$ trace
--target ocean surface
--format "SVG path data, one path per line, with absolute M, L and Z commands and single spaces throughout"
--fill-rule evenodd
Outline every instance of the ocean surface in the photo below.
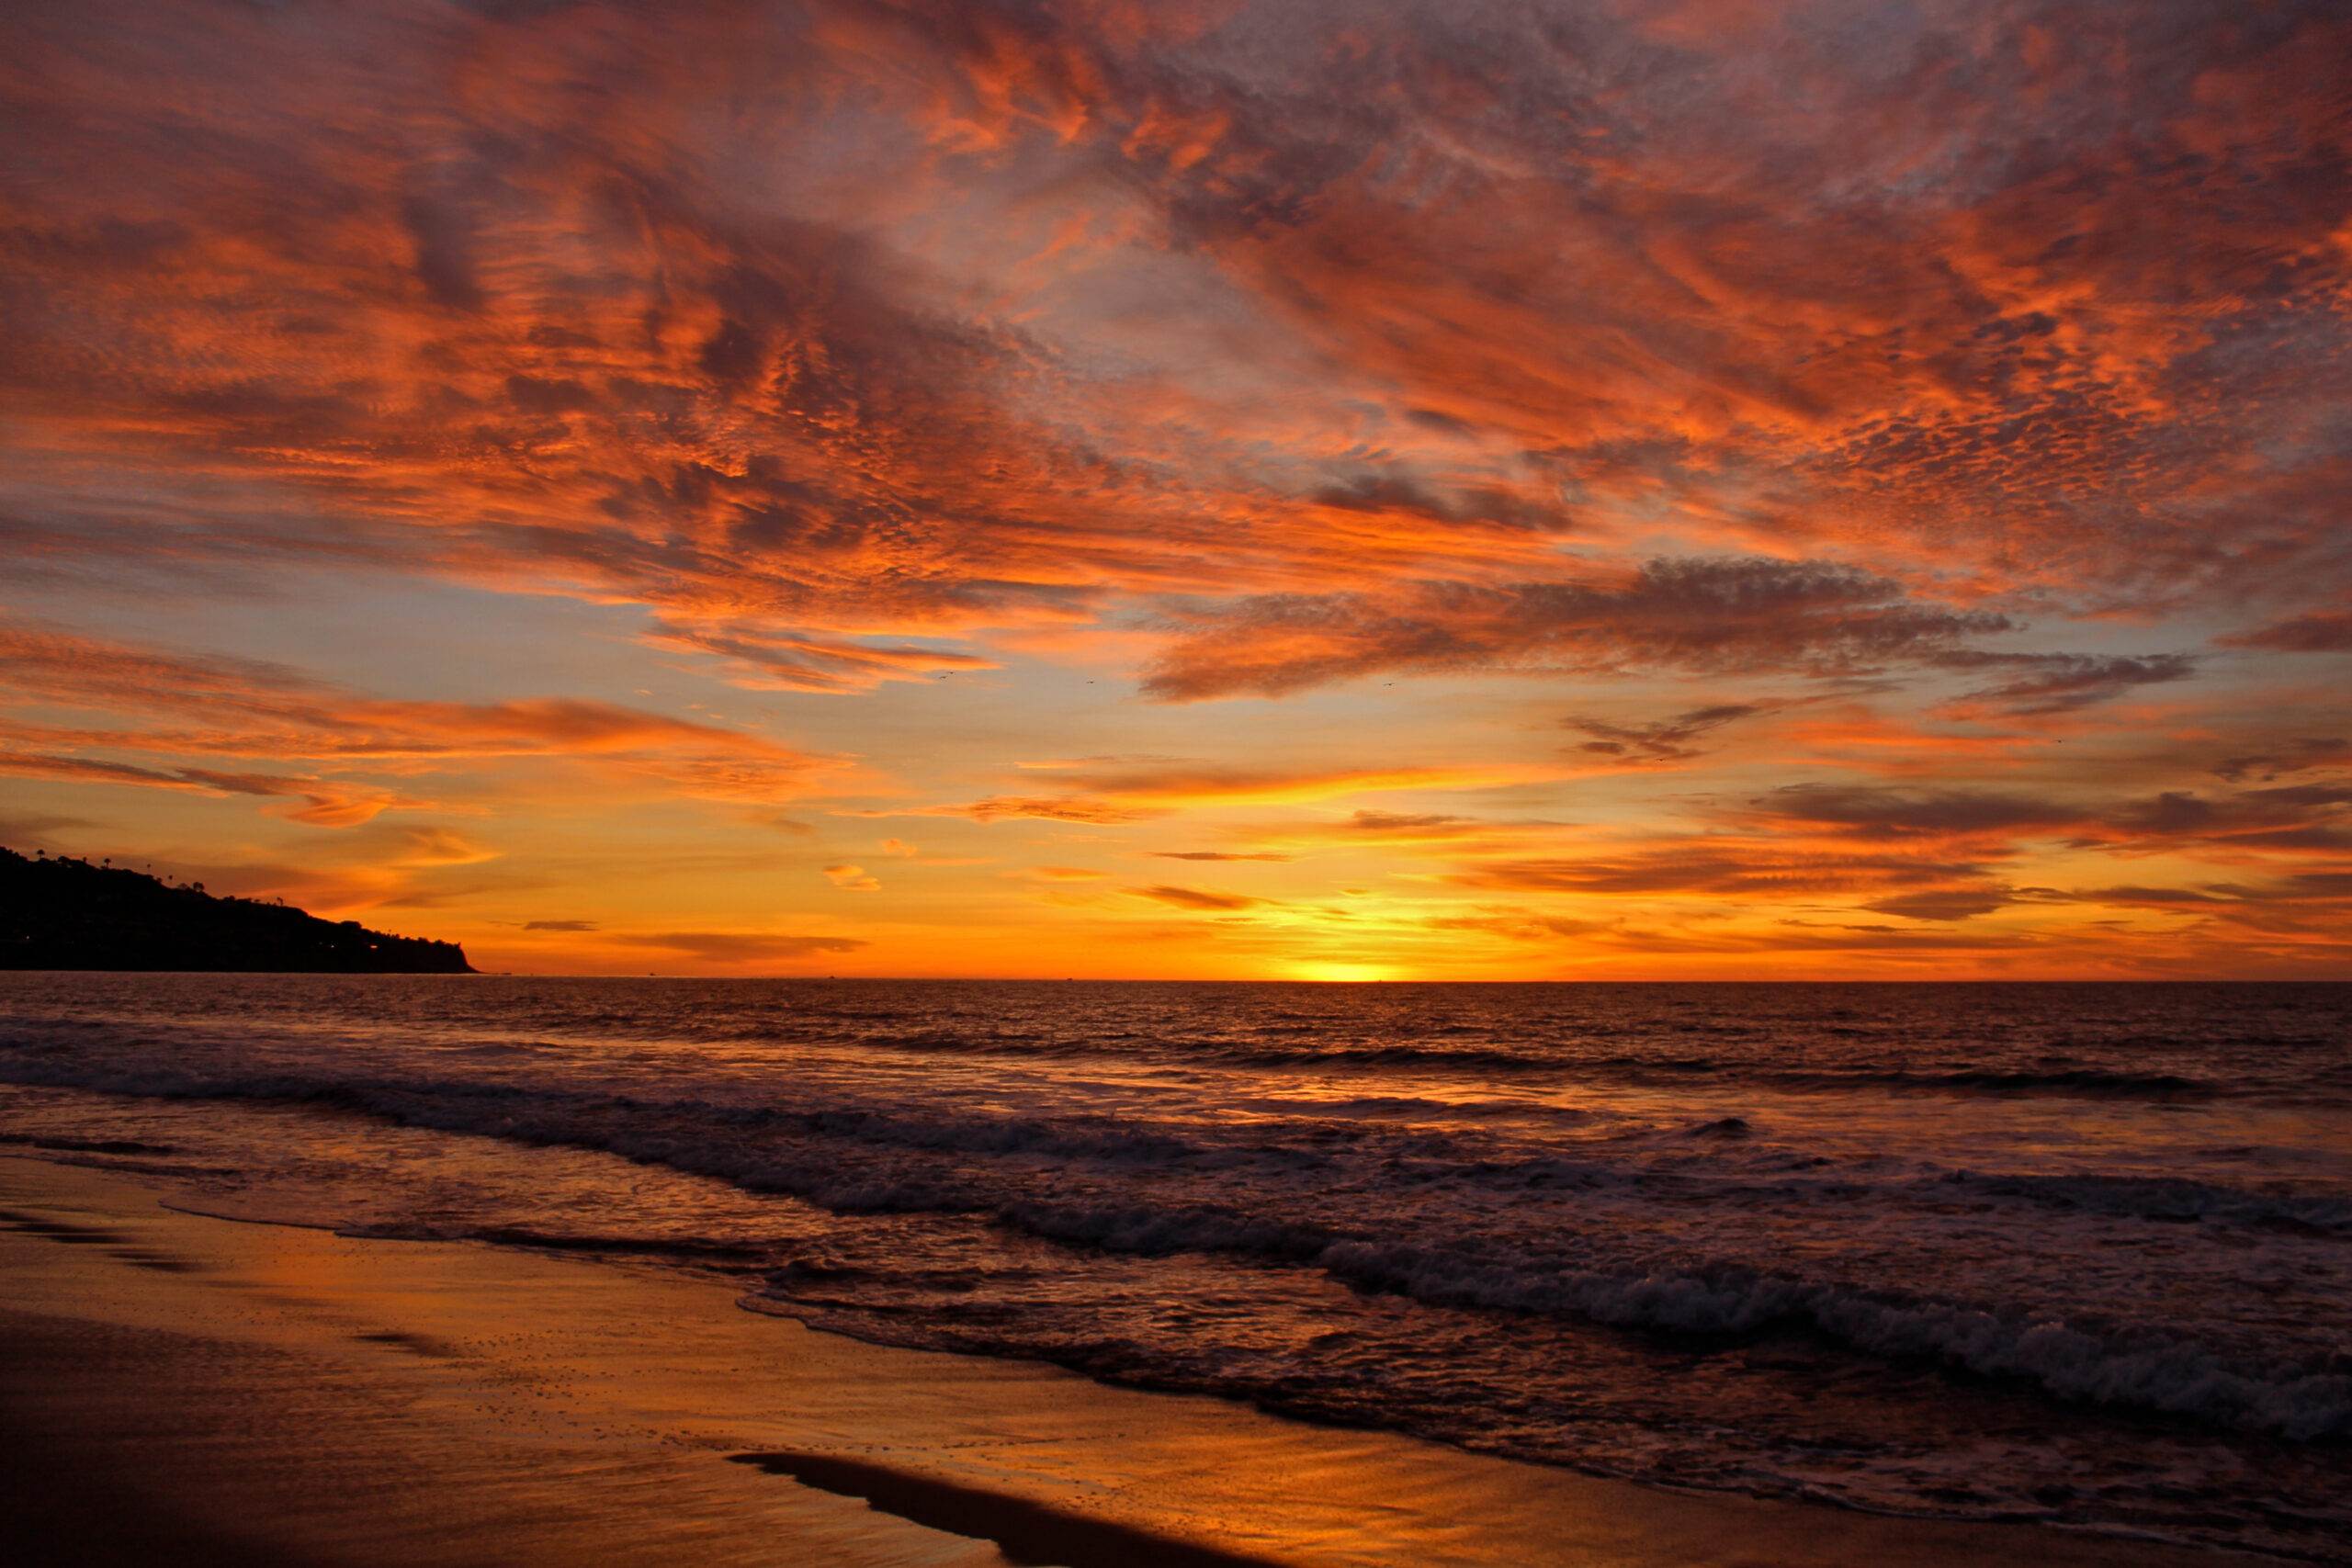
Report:
M 594 1254 L 730 1280 L 747 1306 L 875 1341 L 1054 1360 L 1111 1382 L 1196 1391 L 1593 1472 L 1915 1515 L 2017 1518 L 2352 1563 L 2352 985 L 1374 985 L 559 980 L 495 977 L 0 975 L 0 1149 L 152 1175 L 199 1211 L 410 1238 L 465 1238 Z

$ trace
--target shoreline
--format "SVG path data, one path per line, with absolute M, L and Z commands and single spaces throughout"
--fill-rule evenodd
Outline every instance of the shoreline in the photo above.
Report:
M 2020 1524 L 1917 1521 L 1721 1494 L 1673 1492 L 1466 1452 L 1391 1434 L 1313 1426 L 1209 1397 L 1109 1387 L 1047 1365 L 876 1346 L 738 1308 L 728 1287 L 601 1261 L 465 1243 L 363 1239 L 165 1209 L 169 1184 L 130 1173 L 13 1154 L 0 1157 L 0 1472 L 35 1562 L 153 1562 L 161 1540 L 178 1562 L 352 1568 L 400 1563 L 790 1563 L 815 1568 L 1057 1562 L 1064 1568 L 1210 1568 L 1517 1564 L 1614 1568 L 1948 1568 L 1996 1560 L 2075 1568 L 2168 1568 L 2272 1561 Z

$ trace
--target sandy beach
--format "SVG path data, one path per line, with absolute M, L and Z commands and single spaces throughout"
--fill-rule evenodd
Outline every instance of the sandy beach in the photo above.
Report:
M 2009 1524 L 1924 1524 L 1799 1506 L 1668 1492 L 1474 1455 L 1399 1437 L 1314 1427 L 1219 1401 L 1104 1387 L 1049 1366 L 878 1348 L 736 1309 L 726 1287 L 485 1245 L 368 1240 L 182 1213 L 135 1176 L 11 1157 L 0 1162 L 0 1303 L 8 1349 L 0 1377 L 0 1444 L 21 1561 L 28 1563 L 467 1564 L 1062 1564 L 1066 1568 L 1209 1568 L 1221 1564 L 1555 1564 L 1590 1568 L 1723 1565 L 2162 1564 L 2248 1561 Z

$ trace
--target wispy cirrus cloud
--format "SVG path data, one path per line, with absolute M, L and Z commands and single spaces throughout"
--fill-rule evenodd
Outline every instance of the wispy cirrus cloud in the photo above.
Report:
M 0 704 L 20 713 L 65 711 L 103 716 L 79 725 L 35 716 L 0 720 L 0 740 L 15 746 L 0 765 L 12 773 L 89 777 L 212 792 L 301 798 L 288 817 L 323 826 L 349 826 L 390 807 L 421 805 L 398 793 L 345 781 L 89 757 L 87 750 L 115 750 L 148 757 L 302 759 L 349 767 L 398 766 L 407 770 L 480 760 L 546 757 L 573 760 L 662 781 L 685 794 L 725 799 L 770 800 L 793 792 L 827 762 L 751 735 L 594 700 L 538 697 L 482 704 L 368 697 L 270 663 L 171 653 L 48 628 L 0 626 Z
M 0 393 L 60 480 L 108 468 L 147 497 L 135 522 L 87 483 L 26 484 L 6 509 L 29 555 L 101 571 L 114 545 L 270 567 L 334 558 L 618 596 L 659 608 L 670 638 L 782 684 L 851 689 L 944 656 L 839 635 L 1086 620 L 1116 601 L 1175 591 L 1236 596 L 1181 630 L 1149 681 L 1169 698 L 1277 691 L 1362 671 L 1876 660 L 1985 622 L 1986 610 L 1852 603 L 1792 638 L 1706 637 L 1662 600 L 1723 587 L 1703 561 L 1606 606 L 1547 542 L 1576 535 L 1603 549 L 1662 509 L 1781 562 L 1781 593 L 1881 561 L 2083 603 L 2172 599 L 2211 582 L 2293 601 L 2342 565 L 2324 502 L 2348 452 L 2319 409 L 2346 398 L 2343 203 L 2313 178 L 2346 134 L 2324 66 L 2347 51 L 2343 19 L 2308 4 L 2242 28 L 2174 0 L 1921 8 L 1866 24 L 1830 0 L 1690 34 L 1662 4 L 1586 10 L 1363 0 L 1331 19 L 1266 2 L 1159 18 L 982 4 L 919 20 L 870 0 L 821 0 L 786 17 L 723 7 L 662 18 L 605 5 L 517 15 L 403 3 L 334 11 L 334 24 L 124 0 L 22 18 L 5 112 L 29 175 L 4 216 L 12 350 Z M 2327 610 L 2253 636 L 2274 647 L 2326 645 Z M 1124 277 L 1164 279 L 1167 303 L 1137 310 Z
M 1241 911 L 1266 905 L 1270 900 L 1230 892 L 1193 888 L 1172 885 L 1156 885 L 1125 889 L 1136 897 L 1185 909 L 1221 913 Z
M 1987 868 L 1984 864 L 1929 855 L 1845 853 L 1757 842 L 1702 846 L 1696 843 L 1580 856 L 1496 861 L 1452 874 L 1448 879 L 1460 886 L 1488 890 L 1621 896 L 1701 895 L 1729 899 L 1792 899 L 1923 886 L 1981 878 Z
M 1746 821 L 1784 823 L 1838 837 L 1878 841 L 1978 840 L 2012 845 L 2036 836 L 2061 837 L 2077 846 L 2143 851 L 2165 843 L 2215 848 L 2297 850 L 2352 847 L 2344 829 L 2352 822 L 2352 784 L 2329 783 L 2201 793 L 2194 789 L 2166 790 L 2143 796 L 2086 794 L 2068 798 L 1977 789 L 1927 789 L 1870 784 L 1785 786 L 1754 801 Z
M 1940 669 L 2006 673 L 1996 684 L 1968 693 L 1950 705 L 1954 712 L 2030 716 L 2070 713 L 2114 698 L 2142 687 L 2189 680 L 2199 671 L 2193 656 L 2173 653 L 2143 656 L 1992 653 L 1978 649 L 1940 653 L 1931 661 Z
M 1162 766 L 1073 772 L 1066 775 L 1067 794 L 1048 796 L 995 795 L 966 805 L 923 808 L 933 814 L 958 814 L 981 821 L 1017 817 L 1110 825 L 1141 822 L 1188 808 L 1313 802 L 1393 791 L 1480 789 L 1544 778 L 1555 771 L 1541 764 L 1265 771 L 1185 763 Z
M 1074 795 L 1046 797 L 997 795 L 958 807 L 933 808 L 936 814 L 961 814 L 983 823 L 1008 818 L 1027 818 L 1046 820 L 1100 825 L 1120 825 L 1141 822 L 1165 814 L 1164 810 Z
M 2319 768 L 2352 765 L 2352 741 L 2341 737 L 2308 738 L 2290 739 L 2276 748 L 2259 753 L 2224 758 L 2210 770 L 2214 776 L 2234 784 L 2255 774 L 2267 780 L 2288 773 Z
M 2282 620 L 2219 640 L 2226 647 L 2315 653 L 2352 651 L 2352 613 L 2314 613 Z
M 658 622 L 645 638 L 653 645 L 718 656 L 741 671 L 732 676 L 733 683 L 751 687 L 838 693 L 868 690 L 885 681 L 917 681 L 947 672 L 993 668 L 992 660 L 967 653 L 908 646 L 883 646 L 803 635 L 780 635 L 757 626 L 684 626 Z
M 1939 788 L 1876 784 L 1786 785 L 1738 807 L 1690 805 L 1700 820 L 1679 834 L 1570 829 L 1415 844 L 1416 852 L 1439 863 L 1428 876 L 1451 886 L 1557 901 L 1551 913 L 1573 923 L 1613 909 L 1590 941 L 1606 945 L 1625 942 L 1624 920 L 1645 919 L 1663 941 L 1698 918 L 1717 921 L 1773 908 L 1802 924 L 1840 908 L 1930 926 L 2003 917 L 2028 930 L 2056 908 L 2137 910 L 2204 923 L 2169 931 L 2222 945 L 2285 942 L 2263 961 L 2288 964 L 2324 959 L 2335 904 L 2351 894 L 2352 784 L 2328 782 L 2208 793 L 2176 789 L 2138 796 L 2086 788 L 2069 796 L 1980 787 Z M 2026 884 L 2020 874 L 2052 846 L 2144 863 L 2160 860 L 2183 882 L 2171 886 L 2124 885 L 2069 892 Z M 1525 915 L 1509 915 L 1493 930 L 1530 937 Z
M 2007 887 L 1995 884 L 1942 887 L 1928 891 L 1895 895 L 1869 901 L 1862 908 L 1877 912 L 1924 921 L 1954 921 L 1991 913 L 2012 902 Z
M 1614 581 L 1481 584 L 1440 581 L 1406 585 L 1394 594 L 1281 595 L 1203 610 L 1177 618 L 1182 634 L 1147 677 L 1146 692 L 1170 701 L 1246 694 L 1272 695 L 1385 671 L 1566 672 L 1643 671 L 1854 674 L 1949 654 L 1962 637 L 2009 629 L 2010 622 L 1995 614 L 1913 604 L 1900 583 L 1865 571 L 1825 563 L 1755 558 L 1657 559 Z
M 820 954 L 851 954 L 872 944 L 864 940 L 842 936 L 729 931 L 690 931 L 639 932 L 607 931 L 600 933 L 600 942 L 635 948 L 665 952 L 729 964 L 770 963 L 802 959 Z
M 0 751 L 0 774 L 26 777 L 73 779 L 196 790 L 209 794 L 286 797 L 294 802 L 276 813 L 287 819 L 323 827 L 349 827 L 368 822 L 385 810 L 429 808 L 434 804 L 390 791 L 307 777 L 248 773 L 225 773 L 199 768 L 153 768 L 84 757 Z M 0 735 L 7 734 L 7 727 L 0 723 Z
M 1188 852 L 1155 851 L 1147 852 L 1155 857 L 1196 862 L 1244 862 L 1287 863 L 1296 859 L 1292 855 L 1274 852 L 1247 852 L 1192 851 Z
M 2088 819 L 2089 810 L 2082 805 L 2025 794 L 1973 788 L 1929 788 L 1864 784 L 1798 784 L 1781 787 L 1751 803 L 1758 817 L 1855 837 L 1873 839 L 1939 838 L 2051 830 L 2079 826 Z
M 1704 754 L 1694 743 L 1713 731 L 1764 710 L 1750 704 L 1722 704 L 1695 708 L 1668 719 L 1627 727 L 1588 717 L 1572 717 L 1563 721 L 1566 728 L 1592 738 L 1576 748 L 1581 752 L 1633 764 L 1685 761 Z

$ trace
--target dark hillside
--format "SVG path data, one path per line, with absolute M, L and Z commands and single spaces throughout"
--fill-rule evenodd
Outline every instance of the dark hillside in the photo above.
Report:
M 73 859 L 29 859 L 0 848 L 0 970 L 225 971 L 354 973 L 473 973 L 459 944 L 390 935 L 363 929 L 356 921 L 332 922 L 284 905 L 209 896 L 198 886 L 174 886 L 147 874 Z

